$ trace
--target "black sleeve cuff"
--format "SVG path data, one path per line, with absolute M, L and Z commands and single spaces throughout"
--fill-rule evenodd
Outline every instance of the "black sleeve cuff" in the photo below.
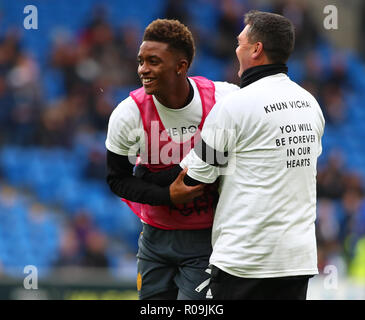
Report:
M 200 184 L 203 183 L 199 181 L 194 179 L 187 175 L 184 178 L 184 184 L 188 186 L 195 186 Z

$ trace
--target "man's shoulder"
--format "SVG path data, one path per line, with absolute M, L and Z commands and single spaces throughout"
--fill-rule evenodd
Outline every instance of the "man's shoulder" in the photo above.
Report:
M 228 95 L 237 91 L 239 91 L 240 88 L 235 84 L 227 82 L 221 81 L 214 81 L 215 89 L 215 94 L 216 100 L 217 102 L 221 100 Z
M 121 112 L 125 112 L 133 110 L 138 110 L 137 104 L 136 103 L 131 96 L 129 96 L 120 102 L 118 104 L 114 110 L 114 111 Z
M 213 81 L 214 85 L 215 85 L 216 89 L 220 89 L 228 91 L 236 91 L 240 89 L 238 85 L 236 84 L 225 81 Z
M 209 79 L 203 76 L 190 76 L 189 79 L 194 81 L 195 82 L 209 82 L 213 83 L 216 90 L 219 89 L 223 89 L 227 90 L 234 91 L 239 89 L 239 86 L 233 83 L 230 83 L 226 81 L 218 81 Z
M 315 103 L 318 103 L 317 100 L 311 92 L 306 89 L 296 82 L 292 80 L 290 80 L 290 81 L 293 86 L 294 87 L 300 92 L 304 95 L 305 95 L 309 98 L 315 101 L 317 102 Z

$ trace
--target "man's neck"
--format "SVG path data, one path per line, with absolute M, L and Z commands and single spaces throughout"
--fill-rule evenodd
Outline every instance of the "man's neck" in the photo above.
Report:
M 173 88 L 168 89 L 165 96 L 161 95 L 155 95 L 155 97 L 160 103 L 166 107 L 173 109 L 179 109 L 184 107 L 191 102 L 194 94 L 193 89 L 188 79 L 186 77 L 184 82 L 183 80 L 182 83 L 177 85 Z
M 242 88 L 264 77 L 280 73 L 284 73 L 287 74 L 288 70 L 287 66 L 284 64 L 267 64 L 265 65 L 255 66 L 245 70 L 241 76 L 241 82 L 240 87 Z

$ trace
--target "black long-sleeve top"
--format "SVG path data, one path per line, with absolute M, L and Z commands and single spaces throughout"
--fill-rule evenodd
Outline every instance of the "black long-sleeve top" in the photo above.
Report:
M 144 181 L 144 180 L 133 175 L 134 165 L 130 163 L 128 156 L 122 156 L 107 150 L 107 182 L 112 192 L 122 198 L 135 202 L 152 205 L 171 205 L 169 190 L 169 183 L 164 186 L 157 185 L 153 183 Z

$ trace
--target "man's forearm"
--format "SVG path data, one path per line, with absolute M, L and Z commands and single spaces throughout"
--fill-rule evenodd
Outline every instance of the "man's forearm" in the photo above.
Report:
M 114 176 L 108 176 L 107 180 L 109 185 L 112 192 L 120 197 L 134 202 L 150 204 L 151 205 L 170 205 L 169 187 L 163 187 L 155 186 L 145 182 L 142 180 L 132 176 L 122 178 Z
M 179 174 L 182 170 L 182 168 L 178 165 L 176 165 L 168 169 L 156 172 L 149 171 L 145 166 L 141 165 L 140 165 L 136 167 L 135 176 L 142 179 L 147 182 L 155 184 L 161 187 L 166 187 L 173 183 Z
M 122 198 L 135 202 L 153 205 L 171 205 L 169 190 L 169 187 L 160 187 L 133 176 L 133 165 L 129 163 L 128 157 L 118 155 L 107 150 L 107 182 L 112 192 Z
M 161 187 L 167 187 L 173 183 L 179 174 L 183 169 L 178 164 L 169 169 L 156 172 L 151 172 L 146 168 L 141 165 L 136 167 L 136 176 L 142 179 L 147 182 L 155 184 Z M 200 184 L 201 182 L 190 177 L 186 175 L 184 179 L 184 183 L 188 186 L 194 186 Z

